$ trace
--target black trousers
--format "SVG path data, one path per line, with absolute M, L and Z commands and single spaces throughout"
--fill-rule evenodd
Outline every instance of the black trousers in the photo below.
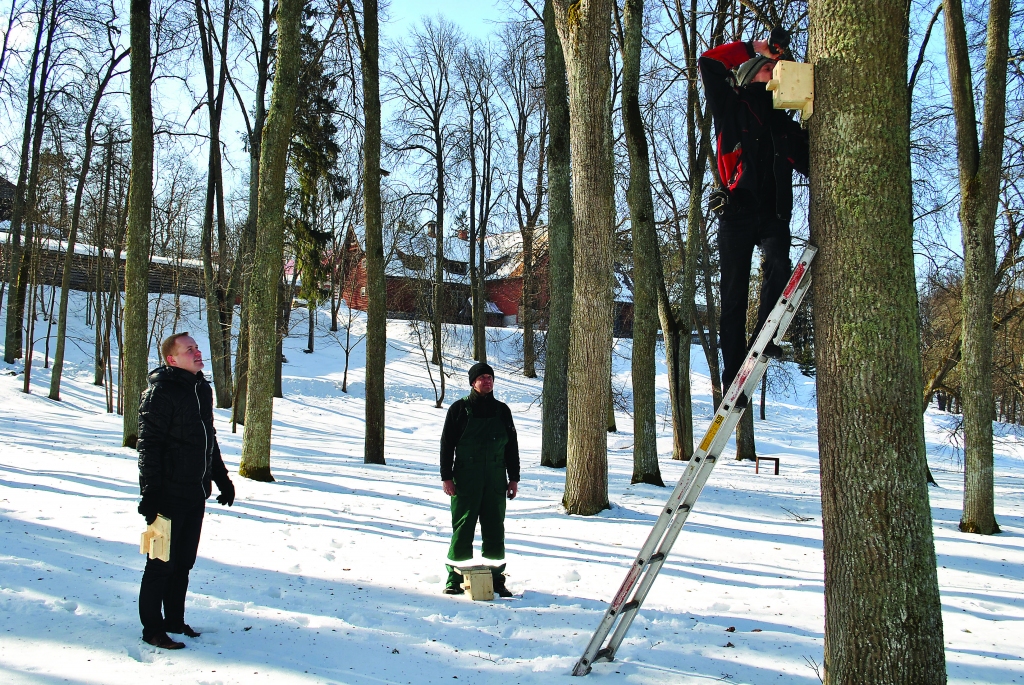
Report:
M 171 537 L 170 560 L 166 562 L 148 558 L 141 584 L 139 600 L 139 613 L 143 628 L 143 639 L 165 631 L 165 627 L 180 627 L 184 622 L 184 608 L 190 571 L 195 564 L 205 510 L 205 501 L 191 504 L 170 504 L 162 506 L 160 513 L 171 519 Z
M 720 345 L 724 364 L 722 382 L 724 391 L 729 387 L 742 365 L 748 345 L 746 331 L 746 321 L 752 256 L 754 247 L 759 246 L 762 252 L 764 265 L 759 304 L 757 325 L 752 334 L 755 338 L 787 284 L 791 271 L 789 253 L 791 240 L 789 223 L 773 216 L 767 217 L 755 212 L 722 216 L 719 221 L 718 241 L 721 275 Z

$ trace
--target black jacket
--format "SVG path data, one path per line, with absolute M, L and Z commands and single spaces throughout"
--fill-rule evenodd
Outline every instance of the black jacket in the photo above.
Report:
M 730 195 L 730 207 L 755 209 L 774 204 L 774 214 L 788 223 L 792 213 L 792 170 L 808 175 L 809 160 L 807 132 L 783 110 L 773 109 L 770 93 L 760 84 L 736 88 L 729 72 L 756 54 L 749 42 L 735 42 L 722 45 L 706 52 L 699 58 L 698 65 L 715 126 L 717 143 L 717 165 L 722 184 Z M 760 195 L 766 188 L 774 194 L 774 203 L 769 199 L 766 204 Z M 772 169 L 760 168 L 773 158 Z M 765 145 L 772 145 L 772 152 L 760 148 Z M 762 174 L 773 174 L 774 179 L 764 179 Z
M 504 455 L 506 471 L 510 482 L 518 482 L 520 478 L 520 463 L 517 434 L 510 409 L 507 405 L 493 398 L 493 392 L 481 397 L 474 389 L 468 397 L 460 399 L 453 403 L 449 409 L 441 437 L 440 470 L 442 480 L 451 480 L 453 476 L 455 449 L 468 425 L 470 408 L 475 418 L 487 418 L 500 417 L 505 427 L 507 438 Z
M 139 411 L 138 463 L 141 494 L 156 493 L 160 498 L 195 502 L 204 500 L 211 495 L 211 480 L 220 484 L 228 481 L 228 473 L 222 460 L 213 423 L 213 390 L 201 372 L 194 374 L 176 367 L 162 366 L 149 373 L 149 386 L 142 396 Z

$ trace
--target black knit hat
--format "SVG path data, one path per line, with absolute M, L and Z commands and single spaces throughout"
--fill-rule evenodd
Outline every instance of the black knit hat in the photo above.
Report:
M 487 374 L 494 376 L 494 372 L 491 366 L 486 363 L 481 362 L 476 364 L 475 364 L 469 369 L 468 376 L 470 385 L 472 385 L 477 378 L 482 375 Z

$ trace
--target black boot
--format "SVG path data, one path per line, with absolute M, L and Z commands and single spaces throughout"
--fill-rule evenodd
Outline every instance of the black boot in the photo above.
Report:
M 184 648 L 185 644 L 171 639 L 165 632 L 161 632 L 142 638 L 145 642 L 158 648 L 171 650 L 175 650 Z
M 464 594 L 464 590 L 462 586 L 463 581 L 463 577 L 452 565 L 446 565 L 446 569 L 448 570 L 448 576 L 444 590 L 444 594 L 453 595 Z
M 491 567 L 493 590 L 500 597 L 505 598 L 512 597 L 513 593 L 505 586 L 505 577 L 503 572 L 506 567 L 505 563 L 498 567 Z
M 165 627 L 165 632 L 173 634 L 183 634 L 190 638 L 197 638 L 202 634 L 192 629 L 188 624 L 182 623 L 177 626 Z

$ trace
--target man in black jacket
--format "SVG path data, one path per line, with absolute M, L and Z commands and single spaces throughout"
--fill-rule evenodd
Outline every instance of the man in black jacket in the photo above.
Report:
M 773 109 L 771 93 L 765 89 L 775 63 L 788 48 L 789 36 L 784 30 L 775 29 L 768 40 L 723 44 L 704 53 L 698 63 L 717 136 L 717 169 L 723 187 L 713 195 L 712 206 L 719 215 L 718 243 L 721 273 L 720 339 L 724 363 L 722 388 L 728 388 L 742 364 L 747 348 L 746 319 L 751 261 L 754 246 L 761 247 L 764 266 L 755 338 L 784 289 L 790 274 L 790 223 L 793 202 L 792 170 L 808 175 L 808 140 L 806 132 L 784 111 Z M 771 342 L 764 353 L 781 358 L 782 350 Z
M 485 363 L 477 363 L 469 371 L 471 394 L 451 404 L 447 415 L 441 439 L 440 470 L 444 492 L 451 497 L 453 535 L 447 558 L 454 563 L 472 559 L 476 523 L 479 518 L 482 538 L 481 555 L 487 559 L 504 560 L 504 532 L 505 498 L 512 499 L 517 495 L 520 468 L 517 434 L 509 407 L 493 397 L 494 370 Z M 449 563 L 445 594 L 463 594 L 462 575 Z M 503 565 L 491 568 L 494 589 L 502 598 L 513 595 L 504 585 Z
M 139 609 L 144 641 L 159 648 L 180 649 L 185 645 L 170 638 L 167 633 L 181 633 L 194 638 L 200 635 L 184 622 L 184 608 L 190 572 L 195 563 L 205 509 L 205 502 L 212 492 L 211 482 L 216 482 L 220 492 L 217 501 L 230 507 L 234 500 L 234 488 L 220 454 L 213 423 L 213 399 L 211 387 L 202 374 L 202 354 L 195 340 L 185 332 L 173 334 L 163 341 L 160 352 L 166 363 L 149 373 L 149 387 L 142 395 L 139 411 L 138 465 L 142 498 L 137 511 L 151 524 L 160 513 L 171 520 L 170 560 L 166 562 L 152 558 L 147 560 L 140 591 Z

